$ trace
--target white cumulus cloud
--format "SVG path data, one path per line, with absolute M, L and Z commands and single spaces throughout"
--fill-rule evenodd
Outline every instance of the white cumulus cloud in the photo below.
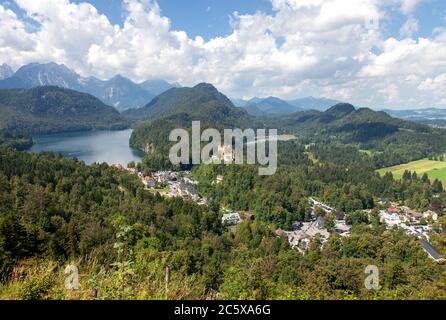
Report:
M 39 26 L 35 31 L 27 30 L 25 23 L 13 12 L 0 4 L 0 58 L 16 67 L 26 63 L 52 61 L 65 64 L 85 76 L 90 75 L 107 78 L 119 73 L 136 81 L 159 78 L 191 85 L 204 81 L 211 82 L 226 94 L 235 97 L 244 97 L 276 95 L 286 98 L 308 95 L 323 95 L 363 105 L 380 106 L 414 104 L 430 104 L 440 101 L 438 97 L 429 96 L 421 83 L 430 78 L 434 80 L 440 74 L 446 73 L 446 32 L 438 27 L 430 38 L 410 39 L 418 27 L 417 21 L 411 16 L 420 1 L 408 0 L 271 0 L 273 13 L 233 14 L 231 20 L 232 33 L 206 41 L 201 37 L 192 38 L 183 30 L 173 30 L 170 19 L 164 16 L 157 2 L 153 0 L 122 0 L 127 15 L 122 26 L 114 25 L 90 3 L 72 3 L 68 0 L 16 0 L 17 5 Z M 386 36 L 377 25 L 370 25 L 370 21 L 388 20 L 388 11 L 394 8 L 407 15 L 407 20 L 400 30 L 401 40 Z

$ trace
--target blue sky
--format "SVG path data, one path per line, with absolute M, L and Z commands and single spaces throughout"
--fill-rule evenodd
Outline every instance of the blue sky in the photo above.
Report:
M 230 21 L 230 15 L 235 12 L 242 14 L 252 14 L 259 11 L 271 14 L 273 10 L 270 0 L 157 0 L 162 14 L 170 19 L 173 29 L 186 31 L 190 37 L 201 36 L 206 40 L 219 36 L 225 36 L 231 32 Z M 412 16 L 418 20 L 419 31 L 413 34 L 415 36 L 429 36 L 434 28 L 439 25 L 444 24 L 446 15 L 446 1 L 442 0 L 429 0 L 421 3 L 413 13 Z M 90 0 L 88 2 L 95 6 L 99 12 L 105 14 L 112 23 L 122 25 L 126 14 L 122 4 L 122 0 Z M 382 24 L 388 35 L 399 37 L 399 30 L 402 23 L 404 23 L 405 16 L 396 10 L 392 10 Z M 76 0 L 77 3 L 86 2 L 82 0 Z
M 231 30 L 229 16 L 236 11 L 242 14 L 251 14 L 259 11 L 271 13 L 272 9 L 270 0 L 171 0 L 159 0 L 158 3 L 161 9 L 161 13 L 170 19 L 172 24 L 173 29 L 186 31 L 190 37 L 201 36 L 206 40 L 218 36 L 223 36 L 229 34 Z M 121 0 L 98 0 L 94 1 L 90 1 L 99 11 L 107 16 L 112 23 L 122 25 L 125 15 Z M 83 2 L 78 0 L 74 2 Z
M 150 79 L 163 79 L 189 86 L 202 82 L 210 82 L 227 95 L 236 98 L 276 96 L 287 99 L 309 96 L 322 96 L 377 108 L 446 107 L 446 1 L 440 0 L 180 0 L 0 0 L 0 63 L 7 63 L 15 69 L 29 62 L 54 62 L 64 64 L 84 76 L 94 76 L 105 79 L 119 73 L 135 81 Z M 372 18 L 379 19 L 379 28 L 372 28 L 366 23 Z

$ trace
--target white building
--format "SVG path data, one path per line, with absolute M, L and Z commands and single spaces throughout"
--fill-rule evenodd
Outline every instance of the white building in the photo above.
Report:
M 224 213 L 222 219 L 222 224 L 225 225 L 235 225 L 239 223 L 241 219 L 240 220 L 240 215 L 236 212 L 226 212 L 228 213 Z
M 381 210 L 379 215 L 381 219 L 381 221 L 386 223 L 389 227 L 392 227 L 396 225 L 400 225 L 402 221 L 401 220 L 398 214 L 394 213 L 389 213 L 383 210 Z

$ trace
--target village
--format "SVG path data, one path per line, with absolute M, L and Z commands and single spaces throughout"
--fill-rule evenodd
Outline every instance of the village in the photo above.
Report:
M 381 221 L 385 222 L 388 229 L 397 228 L 402 228 L 406 234 L 418 238 L 427 254 L 435 261 L 444 261 L 440 253 L 434 248 L 430 242 L 430 232 L 434 231 L 441 232 L 441 230 L 435 230 L 433 225 L 438 219 L 438 214 L 430 210 L 423 212 L 419 212 L 406 206 L 401 205 L 396 202 L 390 202 L 390 206 L 384 210 L 380 210 L 379 216 L 380 214 Z M 381 201 L 381 205 L 386 202 Z
M 442 256 L 429 241 L 429 233 L 433 231 L 441 232 L 441 230 L 434 230 L 433 223 L 438 220 L 438 214 L 430 210 L 426 211 L 422 213 L 410 208 L 403 206 L 396 202 L 390 202 L 387 209 L 380 210 L 379 215 L 381 223 L 385 223 L 387 229 L 402 228 L 406 234 L 418 238 L 424 250 L 430 258 L 437 262 L 444 261 Z M 296 249 L 304 254 L 308 248 L 309 243 L 314 237 L 319 236 L 322 247 L 331 234 L 325 226 L 325 218 L 321 215 L 316 215 L 317 208 L 327 213 L 334 213 L 335 209 L 327 205 L 312 198 L 309 198 L 312 205 L 312 221 L 308 222 L 294 222 L 292 231 L 276 230 L 276 236 L 286 236 L 292 249 Z M 351 234 L 349 231 L 351 227 L 347 225 L 343 213 L 338 213 L 336 217 L 334 230 L 342 237 L 347 237 Z M 380 205 L 385 205 L 388 203 L 381 200 Z M 364 210 L 365 213 L 370 214 L 372 210 Z
M 293 222 L 293 231 L 285 231 L 281 229 L 276 230 L 276 236 L 286 236 L 291 248 L 296 249 L 303 254 L 306 252 L 312 239 L 318 236 L 322 247 L 327 240 L 329 239 L 330 233 L 326 226 L 324 215 L 318 215 L 316 210 L 321 210 L 325 213 L 334 213 L 336 209 L 329 207 L 329 206 L 310 197 L 309 199 L 312 205 L 312 213 L 311 211 L 312 220 L 308 222 Z M 339 212 L 335 217 L 335 221 L 334 230 L 339 233 L 343 237 L 348 237 L 350 234 L 350 226 L 346 224 L 344 212 Z
M 125 168 L 119 164 L 109 165 L 121 171 L 127 171 L 128 173 L 137 175 L 143 184 L 146 190 L 154 192 L 158 192 L 161 196 L 172 198 L 176 197 L 181 198 L 184 200 L 190 200 L 200 205 L 207 205 L 209 200 L 205 197 L 202 197 L 198 191 L 193 187 L 198 183 L 192 177 L 190 171 L 183 171 L 179 172 L 173 171 L 158 171 L 147 175 L 139 171 L 135 168 Z
M 333 213 L 335 217 L 334 226 L 331 231 L 335 231 L 342 237 L 349 237 L 351 226 L 346 223 L 344 213 L 310 197 L 309 200 L 312 206 L 311 221 L 303 222 L 294 222 L 292 230 L 286 231 L 278 228 L 275 232 L 277 236 L 287 238 L 291 248 L 305 254 L 312 239 L 318 236 L 322 247 L 331 234 L 326 225 L 324 215 L 317 212 Z M 433 224 L 438 220 L 438 213 L 429 210 L 422 213 L 396 202 L 379 201 L 380 205 L 388 208 L 379 211 L 380 222 L 385 223 L 387 229 L 402 228 L 406 234 L 418 238 L 426 253 L 435 261 L 444 261 L 441 255 L 432 245 L 429 241 L 429 233 L 434 230 Z M 134 168 L 125 168 L 119 164 L 113 164 L 111 167 L 137 175 L 147 190 L 153 192 L 157 192 L 162 196 L 170 198 L 176 197 L 192 201 L 200 205 L 209 205 L 209 199 L 201 195 L 196 188 L 198 182 L 194 180 L 190 171 L 158 171 L 147 175 Z M 233 226 L 245 221 L 250 221 L 254 220 L 254 214 L 249 212 L 239 212 L 224 208 L 222 215 L 222 224 L 226 226 Z M 221 183 L 224 177 L 220 175 L 216 177 L 215 183 Z M 372 210 L 364 210 L 365 213 L 370 214 Z

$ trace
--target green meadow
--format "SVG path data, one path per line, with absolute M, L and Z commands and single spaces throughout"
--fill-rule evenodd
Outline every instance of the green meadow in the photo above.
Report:
M 405 170 L 415 172 L 419 175 L 426 173 L 431 180 L 436 178 L 445 183 L 446 183 L 446 162 L 430 160 L 426 159 L 423 159 L 391 167 L 384 168 L 377 171 L 383 176 L 386 172 L 392 172 L 393 176 L 398 179 L 402 178 L 402 176 Z

